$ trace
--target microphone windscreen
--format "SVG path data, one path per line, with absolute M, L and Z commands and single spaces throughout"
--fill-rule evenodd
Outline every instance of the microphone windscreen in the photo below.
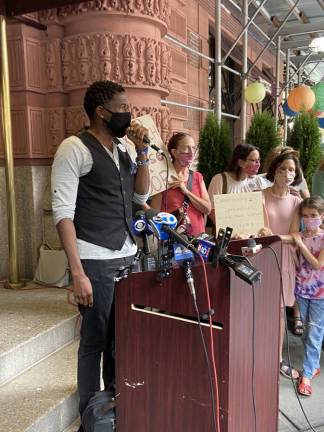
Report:
M 154 216 L 157 216 L 159 212 L 156 210 L 152 208 L 151 208 L 145 212 L 145 215 L 148 220 L 152 220 Z
M 251 238 L 250 237 L 247 241 L 247 247 L 252 248 L 253 248 L 257 245 L 255 239 Z
M 136 217 L 140 217 L 145 215 L 145 211 L 143 210 L 138 210 L 135 214 Z

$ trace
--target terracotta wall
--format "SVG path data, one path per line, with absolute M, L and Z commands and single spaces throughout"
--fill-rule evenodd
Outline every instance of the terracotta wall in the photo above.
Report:
M 82 106 L 84 91 L 91 82 L 98 79 L 110 79 L 122 83 L 127 89 L 134 116 L 150 113 L 156 122 L 165 141 L 173 130 L 189 130 L 197 137 L 204 118 L 201 112 L 169 105 L 162 105 L 159 100 L 163 99 L 199 107 L 208 107 L 208 61 L 186 51 L 163 39 L 167 33 L 195 49 L 208 54 L 208 42 L 209 28 L 213 26 L 213 1 L 207 0 L 98 0 L 46 11 L 30 16 L 46 26 L 46 30 L 39 30 L 17 22 L 9 22 L 8 33 L 12 106 L 13 138 L 15 156 L 23 165 L 26 159 L 48 164 L 58 145 L 64 137 L 77 131 L 87 122 Z M 232 42 L 242 28 L 238 21 L 222 7 L 222 33 Z M 258 69 L 274 68 L 275 58 L 269 50 L 258 63 Z M 249 57 L 253 62 L 263 46 L 254 38 L 249 37 Z M 3 157 L 3 145 L 0 139 L 0 158 Z

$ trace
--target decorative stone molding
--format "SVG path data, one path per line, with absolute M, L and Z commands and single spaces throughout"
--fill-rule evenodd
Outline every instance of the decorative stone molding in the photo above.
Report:
M 73 5 L 61 7 L 56 9 L 50 9 L 39 12 L 39 17 L 40 21 L 61 21 L 69 17 L 77 16 L 91 12 L 104 13 L 111 12 L 115 12 L 138 15 L 142 15 L 163 21 L 168 27 L 170 20 L 171 9 L 169 0 L 97 0 L 95 1 L 88 1 Z
M 62 48 L 62 70 L 64 89 L 69 90 L 86 86 L 97 80 L 104 80 L 108 79 L 129 86 L 159 89 L 164 94 L 168 94 L 171 82 L 171 51 L 167 43 L 154 39 L 144 37 L 140 38 L 132 35 L 119 35 L 107 33 L 97 33 L 95 34 L 81 35 L 64 38 Z
M 72 106 L 66 108 L 64 113 L 65 125 L 65 132 L 66 136 L 72 135 L 76 133 L 86 126 L 89 126 L 89 121 L 87 116 L 82 106 Z
M 46 110 L 46 133 L 48 153 L 51 158 L 55 153 L 57 148 L 62 141 L 65 137 L 64 110 L 61 106 L 56 108 Z
M 135 118 L 149 114 L 153 119 L 160 133 L 162 139 L 165 144 L 169 138 L 170 134 L 170 110 L 166 107 L 154 106 L 150 106 L 146 107 L 142 106 L 132 105 L 131 108 L 132 118 Z
M 45 62 L 46 80 L 46 84 L 47 90 L 62 90 L 63 84 L 62 78 L 61 61 L 61 39 L 53 39 L 45 42 L 45 47 L 44 45 L 45 53 Z

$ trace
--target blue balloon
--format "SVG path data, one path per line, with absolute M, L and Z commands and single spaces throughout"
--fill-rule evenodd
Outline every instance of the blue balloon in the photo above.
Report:
M 324 129 L 324 118 L 318 118 L 319 127 Z
M 290 117 L 293 117 L 297 115 L 297 113 L 290 109 L 287 102 L 286 100 L 282 106 L 283 110 L 285 114 L 286 115 Z

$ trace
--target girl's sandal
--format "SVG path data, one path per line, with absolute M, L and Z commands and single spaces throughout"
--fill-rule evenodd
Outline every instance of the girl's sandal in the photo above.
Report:
M 294 317 L 294 320 L 293 333 L 298 336 L 304 335 L 303 334 L 304 329 L 303 324 L 300 317 Z
M 291 378 L 292 376 L 292 379 L 296 380 L 300 378 L 300 375 L 298 371 L 294 368 L 290 368 L 289 364 L 285 361 L 283 360 L 280 364 L 280 373 L 287 378 Z
M 313 392 L 312 388 L 310 384 L 304 382 L 302 377 L 299 381 L 297 387 L 297 389 L 298 393 L 304 396 L 311 396 Z
M 320 374 L 320 368 L 316 368 L 314 371 L 312 378 L 314 379 L 315 378 L 319 376 Z

